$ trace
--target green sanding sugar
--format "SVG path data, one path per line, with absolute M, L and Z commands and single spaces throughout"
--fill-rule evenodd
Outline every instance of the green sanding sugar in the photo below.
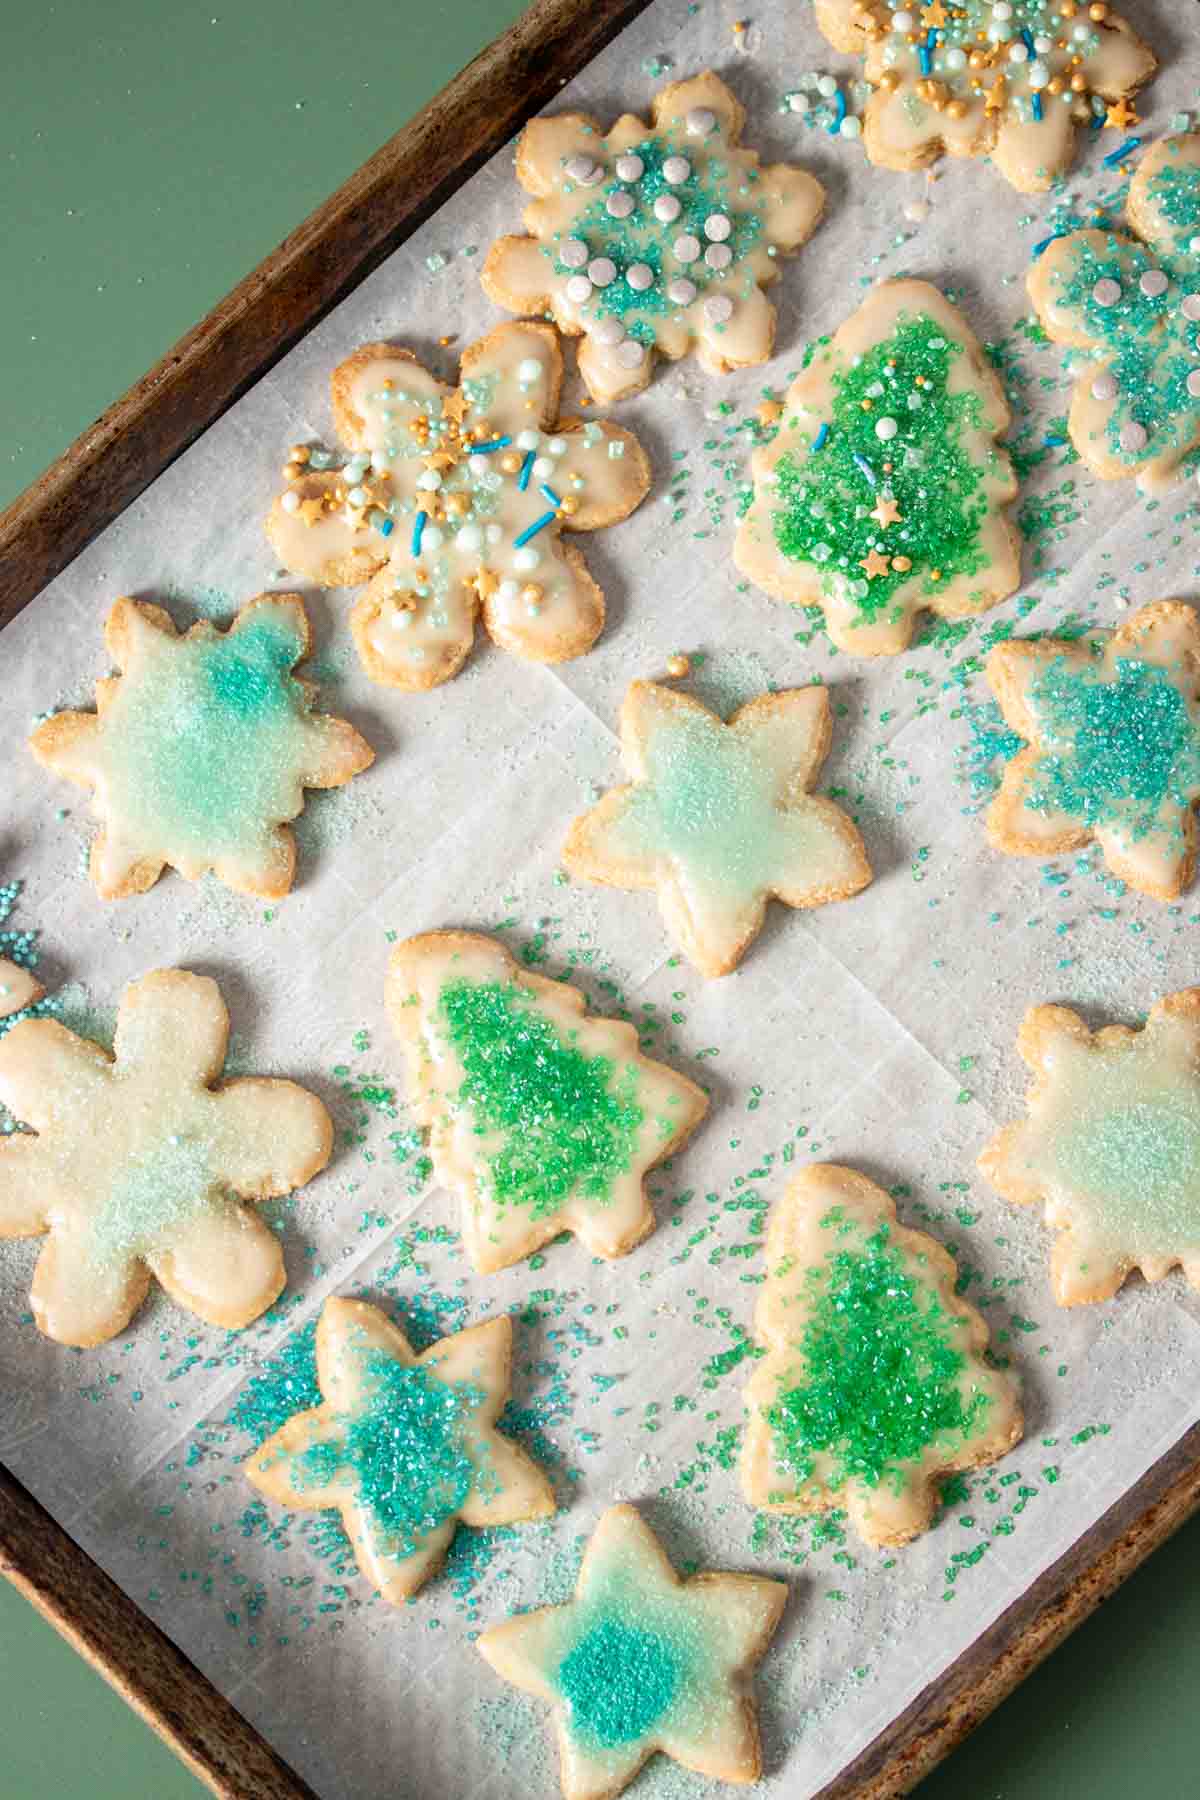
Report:
M 1179 253 L 1189 253 L 1191 239 L 1200 229 L 1200 171 L 1191 161 L 1182 161 L 1176 164 L 1166 164 L 1152 177 L 1149 185 L 1152 202 L 1170 226 Z
M 132 1259 L 153 1253 L 166 1239 L 199 1214 L 219 1209 L 224 1202 L 224 1190 L 213 1169 L 214 1143 L 204 1137 L 173 1133 L 158 1145 L 125 1163 L 91 1223 L 89 1249 L 100 1265 L 116 1269 Z
M 1120 1059 L 1104 1084 L 1105 1108 L 1084 1113 L 1075 1124 L 1060 1134 L 1053 1146 L 1054 1168 L 1060 1180 L 1088 1198 L 1087 1228 L 1103 1242 L 1130 1250 L 1164 1253 L 1190 1250 L 1200 1242 L 1200 1100 L 1193 1081 L 1181 1082 L 1179 1093 L 1149 1089 L 1134 1060 Z
M 683 1671 L 680 1648 L 665 1635 L 631 1625 L 615 1617 L 602 1616 L 593 1623 L 560 1663 L 556 1679 L 569 1709 L 572 1731 L 608 1750 L 642 1738 L 665 1714 L 680 1688 Z
M 528 1206 L 535 1217 L 547 1215 L 577 1196 L 603 1205 L 617 1176 L 629 1171 L 645 1116 L 638 1102 L 639 1080 L 635 1063 L 618 1067 L 610 1057 L 586 1054 L 573 1031 L 565 1036 L 538 1010 L 535 998 L 517 984 L 455 980 L 443 986 L 438 1000 L 447 1031 L 464 1071 L 458 1101 L 472 1109 L 480 1132 L 499 1135 L 500 1146 L 486 1155 L 487 1179 L 496 1204 Z
M 885 1223 L 858 1247 L 842 1246 L 805 1275 L 811 1306 L 798 1347 L 801 1368 L 792 1385 L 783 1386 L 768 1415 L 779 1463 L 803 1483 L 813 1475 L 818 1454 L 830 1457 L 832 1467 L 821 1479 L 834 1489 L 851 1480 L 875 1487 L 885 1478 L 898 1488 L 904 1483 L 903 1467 L 935 1443 L 959 1443 L 977 1429 L 990 1398 L 981 1392 L 965 1399 L 961 1383 L 967 1360 L 957 1344 L 967 1322 L 947 1312 L 935 1290 L 912 1273 L 890 1241 L 890 1229 Z
M 248 1434 L 256 1448 L 283 1426 L 293 1414 L 319 1406 L 322 1397 L 317 1378 L 315 1351 L 316 1319 L 289 1336 L 280 1348 L 250 1379 L 237 1397 L 225 1421 L 226 1425 Z

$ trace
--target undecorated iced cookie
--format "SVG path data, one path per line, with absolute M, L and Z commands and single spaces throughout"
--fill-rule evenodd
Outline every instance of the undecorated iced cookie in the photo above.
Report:
M 332 1123 L 320 1099 L 288 1079 L 246 1078 L 219 1083 L 228 1041 L 228 1016 L 215 981 L 181 970 L 159 970 L 128 985 L 121 1000 L 112 1055 L 49 1018 L 19 1021 L 0 1040 L 0 1101 L 31 1130 L 0 1137 L 0 1238 L 48 1235 L 33 1278 L 31 1302 L 38 1329 L 58 1342 L 90 1348 L 123 1331 L 147 1294 L 152 1273 L 177 1303 L 214 1326 L 239 1330 L 265 1311 L 285 1286 L 284 1264 L 278 1237 L 243 1201 L 261 1201 L 300 1188 L 327 1164 L 333 1143 Z
M 746 1386 L 748 1420 L 742 1462 L 742 1486 L 751 1505 L 783 1513 L 808 1514 L 843 1508 L 865 1540 L 874 1546 L 901 1545 L 930 1527 L 944 1477 L 995 1461 L 1021 1438 L 1023 1423 L 1016 1382 L 985 1360 L 989 1331 L 980 1314 L 956 1293 L 957 1266 L 948 1252 L 926 1234 L 900 1226 L 890 1196 L 858 1172 L 834 1165 L 812 1165 L 794 1177 L 770 1218 L 766 1248 L 766 1280 L 757 1306 L 757 1334 L 766 1351 Z
M 245 604 L 226 632 L 203 620 L 179 637 L 169 615 L 157 606 L 119 598 L 105 621 L 105 646 L 121 673 L 96 682 L 97 713 L 62 712 L 45 719 L 29 740 L 41 765 L 91 791 L 101 829 L 91 848 L 90 869 L 96 888 L 105 900 L 146 892 L 169 865 L 193 881 L 211 869 L 229 887 L 266 898 L 281 898 L 292 886 L 296 859 L 295 841 L 286 824 L 303 810 L 305 788 L 339 787 L 372 763 L 375 754 L 350 723 L 313 710 L 314 686 L 291 672 L 310 651 L 311 634 L 303 602 L 291 594 L 263 594 Z
M 1200 133 L 1158 142 L 1143 157 L 1130 185 L 1126 214 L 1131 233 L 1090 228 L 1054 238 L 1028 273 L 1028 289 L 1040 322 L 1053 340 L 1092 355 L 1080 370 L 1079 358 L 1068 423 L 1071 440 L 1090 470 L 1105 481 L 1134 478 L 1143 494 L 1160 494 L 1180 478 L 1182 460 L 1200 443 Z
M 871 162 L 900 172 L 925 166 L 945 153 L 959 157 L 990 156 L 1007 180 L 1022 193 L 1044 192 L 1072 165 L 1077 131 L 1100 119 L 1122 131 L 1137 121 L 1128 99 L 1154 74 L 1155 56 L 1111 5 L 1071 0 L 915 0 L 896 6 L 884 0 L 816 0 L 817 25 L 835 49 L 864 55 L 864 76 L 874 89 L 865 111 L 864 144 Z
M 566 868 L 586 879 L 623 888 L 656 888 L 663 921 L 692 963 L 709 978 L 730 973 L 760 930 L 771 897 L 799 909 L 850 897 L 868 885 L 873 875 L 857 828 L 833 801 L 809 792 L 830 746 L 832 731 L 828 692 L 821 686 L 763 694 L 740 708 L 726 723 L 692 697 L 653 682 L 633 682 L 621 710 L 622 755 L 632 782 L 611 792 L 572 825 L 562 856 Z
M 604 1512 L 587 1546 L 574 1597 L 569 1602 L 512 1617 L 480 1634 L 477 1649 L 501 1677 L 554 1708 L 564 1800 L 614 1800 L 656 1751 L 713 1780 L 747 1784 L 759 1779 L 762 1763 L 751 1678 L 779 1623 L 787 1598 L 786 1584 L 759 1576 L 703 1571 L 681 1581 L 655 1536 L 632 1505 L 617 1505 Z
M 362 664 L 373 681 L 408 690 L 429 689 L 455 676 L 472 650 L 477 612 L 496 645 L 531 662 L 556 663 L 581 655 L 594 644 L 604 624 L 604 598 L 579 549 L 561 533 L 590 531 L 621 521 L 634 511 L 650 487 L 649 461 L 633 434 L 607 421 L 559 420 L 562 361 L 559 338 L 546 324 L 508 322 L 464 350 L 457 390 L 429 374 L 409 351 L 384 343 L 366 344 L 335 369 L 331 382 L 335 426 L 351 455 L 341 468 L 330 468 L 331 458 L 297 445 L 284 472 L 289 484 L 273 505 L 265 529 L 284 567 L 328 588 L 370 583 L 351 611 L 351 627 Z
M 1011 461 L 997 443 L 1012 417 L 1000 383 L 961 313 L 928 282 L 902 279 L 881 282 L 834 336 L 809 346 L 805 367 L 787 394 L 779 432 L 753 456 L 754 496 L 735 537 L 734 562 L 758 587 L 789 603 L 822 606 L 830 636 L 842 651 L 863 655 L 893 654 L 907 647 L 922 608 L 948 619 L 980 614 L 1014 592 L 1020 581 L 1019 539 L 1003 510 L 1018 492 Z
M 495 1428 L 511 1385 L 512 1325 L 506 1314 L 445 1337 L 417 1356 L 402 1332 L 380 1309 L 363 1301 L 332 1297 L 324 1305 L 316 1332 L 316 1364 L 323 1405 L 294 1415 L 259 1448 L 245 1472 L 255 1487 L 270 1499 L 295 1510 L 338 1509 L 359 1568 L 389 1604 L 400 1605 L 437 1571 L 460 1523 L 480 1529 L 547 1517 L 555 1511 L 554 1491 L 529 1457 Z
M 708 1098 L 694 1082 L 639 1052 L 635 1029 L 625 1022 L 587 1015 L 584 996 L 569 984 L 528 973 L 497 941 L 461 931 L 435 931 L 401 942 L 392 952 L 386 988 L 387 1011 L 407 1058 L 414 1116 L 430 1133 L 429 1148 L 437 1177 L 462 1200 L 464 1240 L 478 1271 L 489 1274 L 517 1262 L 565 1230 L 577 1234 L 591 1254 L 611 1259 L 626 1254 L 654 1228 L 654 1215 L 643 1186 L 647 1172 L 680 1148 L 707 1111 Z
M 1146 605 L 1116 630 L 1077 640 L 1008 641 L 992 648 L 985 669 L 1007 724 L 1029 742 L 1010 762 L 987 817 L 988 835 L 997 850 L 1047 858 L 1097 841 L 1113 875 L 1163 902 L 1177 898 L 1191 880 L 1195 857 L 1195 804 L 1200 798 L 1200 621 L 1191 607 L 1175 600 Z
M 482 272 L 483 289 L 497 304 L 517 313 L 551 313 L 563 332 L 584 338 L 578 364 L 592 394 L 603 403 L 638 392 L 650 381 L 655 350 L 674 361 L 694 346 L 704 367 L 714 374 L 767 361 L 774 341 L 775 309 L 760 291 L 779 277 L 778 255 L 795 251 L 809 238 L 823 211 L 824 189 L 812 175 L 784 163 L 760 168 L 757 153 L 738 147 L 745 116 L 739 101 L 715 74 L 708 72 L 664 88 L 652 102 L 653 126 L 628 113 L 605 135 L 600 122 L 578 112 L 533 120 L 524 130 L 517 149 L 517 179 L 535 198 L 523 215 L 528 236 L 504 236 L 492 246 Z
M 1154 1282 L 1178 1264 L 1193 1287 L 1200 1289 L 1200 989 L 1187 989 L 1157 1001 L 1140 1031 L 1112 1025 L 1092 1033 L 1074 1011 L 1054 1004 L 1032 1007 L 1021 1025 L 1017 1049 L 1034 1074 L 1025 1118 L 1001 1130 L 981 1155 L 980 1168 L 1007 1200 L 1023 1205 L 1044 1199 L 1046 1222 L 1059 1233 L 1051 1255 L 1051 1281 L 1058 1304 L 1067 1307 L 1111 1298 L 1135 1269 Z

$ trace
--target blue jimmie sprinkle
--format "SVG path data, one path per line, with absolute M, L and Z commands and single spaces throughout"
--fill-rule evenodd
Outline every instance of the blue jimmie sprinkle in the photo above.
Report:
M 829 436 L 830 427 L 828 422 L 823 421 L 811 445 L 810 453 L 818 452 L 823 448 Z
M 385 515 L 377 521 L 377 529 L 385 538 L 391 535 L 394 528 L 394 521 L 389 517 Z
M 869 462 L 859 452 L 852 452 L 852 459 L 872 488 L 877 485 L 877 477 Z
M 827 129 L 830 135 L 837 135 L 847 110 L 845 95 L 839 87 L 836 95 L 834 105 L 834 117 Z
M 1043 118 L 1043 104 L 1041 92 L 1035 91 L 1032 95 L 1032 99 L 1031 103 L 1033 116 L 1036 121 L 1041 121 Z
M 918 56 L 922 75 L 928 76 L 931 72 L 932 65 L 931 52 L 927 44 L 918 45 Z
M 1054 232 L 1033 246 L 1032 256 L 1035 261 L 1044 253 L 1051 243 L 1064 234 L 1060 232 Z
M 511 444 L 512 438 L 506 435 L 484 443 L 471 446 L 471 454 L 488 454 Z
M 531 450 L 526 453 L 518 477 L 517 485 L 522 492 L 528 489 L 533 464 L 536 459 L 536 452 Z
M 1138 137 L 1132 137 L 1121 143 L 1116 149 L 1105 156 L 1102 160 L 1105 167 L 1112 167 L 1128 156 L 1140 149 L 1143 140 Z
M 551 505 L 558 507 L 562 504 L 561 497 L 547 484 L 540 484 L 539 490 Z
M 1020 35 L 1031 58 L 1035 55 L 1035 45 L 1032 33 L 1028 27 L 1024 27 L 1021 31 Z
M 514 548 L 520 548 L 546 527 L 555 521 L 558 516 L 556 510 L 549 510 L 538 518 L 513 540 Z
M 419 555 L 425 526 L 428 521 L 428 514 L 423 510 L 419 510 L 416 515 L 414 522 L 411 543 L 411 553 L 414 557 Z

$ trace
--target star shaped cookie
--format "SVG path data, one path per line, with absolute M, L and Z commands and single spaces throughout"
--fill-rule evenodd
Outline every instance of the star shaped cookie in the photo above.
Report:
M 1073 1010 L 1055 1005 L 1034 1006 L 1025 1016 L 1018 1038 L 1018 1051 L 1033 1072 L 1026 1118 L 1002 1129 L 982 1153 L 979 1167 L 1005 1198 L 1021 1206 L 1044 1200 L 1046 1222 L 1058 1233 L 1051 1256 L 1051 1281 L 1057 1303 L 1066 1307 L 1112 1298 L 1135 1268 L 1153 1282 L 1179 1264 L 1192 1287 L 1200 1287 L 1200 991 L 1194 987 L 1156 1001 L 1140 1031 L 1112 1025 L 1092 1033 Z
M 930 1527 L 943 1478 L 994 1461 L 1020 1440 L 1023 1422 L 1016 1381 L 985 1362 L 989 1333 L 981 1314 L 957 1295 L 954 1258 L 927 1234 L 899 1226 L 891 1197 L 862 1174 L 834 1165 L 812 1165 L 794 1177 L 771 1216 L 766 1247 L 766 1279 L 757 1306 L 757 1334 L 767 1354 L 755 1367 L 746 1389 L 747 1426 L 742 1461 L 743 1489 L 752 1506 L 803 1515 L 843 1508 L 865 1540 L 875 1546 L 902 1545 Z
M 1075 378 L 1068 424 L 1071 440 L 1090 470 L 1105 481 L 1132 478 L 1146 495 L 1163 492 L 1179 479 L 1181 462 L 1200 442 L 1200 133 L 1159 141 L 1143 157 L 1130 185 L 1125 214 L 1132 233 L 1091 228 L 1055 238 L 1028 272 L 1028 290 L 1041 323 L 1051 338 L 1091 357 Z
M 316 1333 L 316 1363 L 323 1405 L 294 1415 L 261 1446 L 245 1470 L 253 1485 L 268 1498 L 297 1510 L 338 1509 L 360 1570 L 389 1604 L 400 1605 L 429 1579 L 443 1560 L 459 1522 L 478 1529 L 547 1517 L 556 1509 L 551 1485 L 528 1456 L 495 1428 L 511 1384 L 512 1324 L 507 1314 L 448 1336 L 416 1356 L 402 1331 L 378 1308 L 363 1301 L 332 1297 L 324 1305 Z
M 625 1022 L 587 1015 L 584 997 L 572 985 L 531 974 L 491 938 L 467 932 L 436 930 L 398 944 L 392 952 L 386 987 L 387 1011 L 407 1059 L 414 1115 L 430 1133 L 429 1149 L 437 1176 L 462 1202 L 464 1240 L 477 1270 L 489 1274 L 517 1262 L 565 1230 L 577 1234 L 591 1254 L 607 1258 L 624 1255 L 652 1230 L 656 1221 L 643 1187 L 647 1173 L 681 1146 L 707 1111 L 707 1096 L 692 1081 L 638 1051 L 636 1030 Z
M 761 1775 L 761 1756 L 751 1678 L 777 1627 L 787 1599 L 786 1584 L 761 1577 L 705 1571 L 681 1581 L 655 1536 L 632 1505 L 617 1505 L 604 1512 L 588 1544 L 572 1601 L 516 1616 L 481 1633 L 476 1647 L 499 1676 L 553 1706 L 558 1736 L 563 1800 L 614 1800 L 656 1751 L 711 1779 L 750 1784 Z
M 824 190 L 813 176 L 787 164 L 760 167 L 757 154 L 738 147 L 746 114 L 738 100 L 714 73 L 710 72 L 665 87 L 653 101 L 651 127 L 632 114 L 622 115 L 606 135 L 598 121 L 576 112 L 530 122 L 517 147 L 517 180 L 535 198 L 524 213 L 527 236 L 504 236 L 492 246 L 482 272 L 483 289 L 497 304 L 517 313 L 551 313 L 562 332 L 583 338 L 578 364 L 592 394 L 603 403 L 635 394 L 649 383 L 655 351 L 675 361 L 694 346 L 704 367 L 715 374 L 767 361 L 774 341 L 775 309 L 761 291 L 778 278 L 778 255 L 795 251 L 810 237 L 823 211 Z
M 120 1003 L 113 1055 L 49 1018 L 21 1020 L 0 1041 L 0 1102 L 32 1130 L 0 1137 L 0 1238 L 48 1235 L 36 1267 L 30 1300 L 39 1330 L 59 1342 L 84 1347 L 102 1344 L 122 1331 L 144 1300 L 152 1273 L 178 1304 L 213 1325 L 239 1330 L 265 1311 L 285 1286 L 284 1264 L 277 1235 L 241 1202 L 281 1196 L 307 1183 L 329 1160 L 333 1138 L 330 1116 L 318 1098 L 289 1080 L 250 1078 L 218 1083 L 228 1043 L 228 1016 L 215 981 L 180 970 L 159 970 L 128 985 Z
M 1177 600 L 1148 604 L 1112 633 L 1095 633 L 1085 640 L 1008 641 L 993 648 L 987 659 L 986 674 L 1009 727 L 1030 742 L 1009 763 L 987 818 L 990 841 L 1001 851 L 1045 858 L 1097 841 L 1112 874 L 1163 902 L 1177 898 L 1190 881 L 1195 861 L 1195 804 L 1200 798 L 1200 622 L 1192 608 Z
M 384 343 L 366 344 L 335 369 L 332 379 L 334 424 L 351 454 L 340 470 L 299 445 L 285 471 L 289 484 L 272 506 L 265 529 L 283 566 L 327 588 L 369 583 L 349 617 L 359 657 L 372 681 L 408 690 L 429 689 L 455 676 L 472 650 L 478 613 L 497 646 L 529 661 L 555 664 L 590 650 L 604 625 L 604 596 L 568 533 L 590 531 L 626 519 L 649 491 L 649 463 L 634 434 L 608 422 L 558 419 L 563 362 L 557 334 L 545 324 L 508 322 L 464 350 L 457 390 L 428 373 L 409 351 Z
M 832 730 L 828 693 L 820 686 L 763 695 L 740 708 L 726 724 L 690 695 L 640 680 L 628 689 L 620 724 L 623 757 L 632 782 L 607 794 L 572 825 L 562 856 L 566 868 L 585 879 L 625 888 L 656 888 L 666 928 L 697 968 L 709 978 L 730 973 L 761 928 L 769 897 L 803 909 L 852 896 L 873 878 L 857 828 L 832 801 L 808 792 L 829 749 Z
M 245 604 L 226 632 L 203 620 L 179 637 L 169 615 L 157 606 L 119 598 L 105 621 L 105 646 L 121 673 L 96 683 L 97 713 L 61 712 L 40 723 L 29 740 L 33 754 L 50 771 L 91 790 L 101 829 L 91 848 L 92 880 L 103 899 L 124 898 L 150 889 L 168 864 L 193 881 L 211 869 L 229 887 L 266 898 L 280 898 L 291 889 L 296 859 L 295 841 L 286 824 L 303 810 L 305 787 L 338 787 L 372 763 L 375 754 L 349 723 L 313 710 L 314 686 L 291 671 L 310 652 L 311 634 L 303 602 L 294 595 L 263 594 Z

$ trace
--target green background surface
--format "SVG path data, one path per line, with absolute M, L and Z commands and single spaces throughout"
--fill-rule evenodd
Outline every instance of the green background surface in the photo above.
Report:
M 519 0 L 462 0 L 418 6 L 414 0 L 356 0 L 348 8 L 302 0 L 65 0 L 20 12 L 7 0 L 0 77 L 5 239 L 0 301 L 0 380 L 9 433 L 0 464 L 0 504 L 4 504 L 486 42 L 521 12 Z M 1200 1527 L 1198 1520 L 1160 1553 L 921 1788 L 923 1800 L 1125 1800 L 1139 1792 L 1164 1800 L 1196 1794 L 1193 1697 L 1200 1685 Z M 0 1582 L 0 1795 L 2 1799 L 193 1800 L 202 1791 L 152 1735 L 14 1592 Z

